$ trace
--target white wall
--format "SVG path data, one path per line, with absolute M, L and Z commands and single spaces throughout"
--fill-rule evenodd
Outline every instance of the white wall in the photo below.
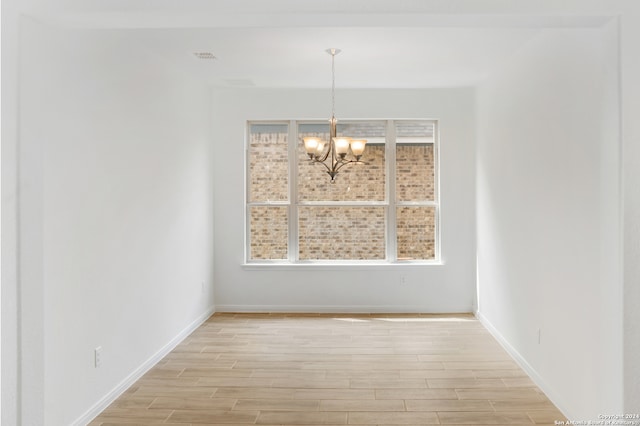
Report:
M 624 391 L 625 413 L 640 413 L 640 310 L 637 305 L 640 298 L 640 227 L 640 155 L 640 122 L 637 118 L 640 114 L 640 55 L 637 54 L 640 47 L 640 3 L 632 0 L 625 0 L 626 8 L 620 19 L 621 87 L 621 102 L 623 153 L 622 165 L 623 189 L 623 232 L 624 238 L 623 251 L 624 291 L 623 295 L 624 325 Z
M 478 91 L 478 142 L 477 190 L 479 311 L 482 318 L 511 348 L 557 405 L 574 420 L 597 420 L 598 414 L 623 412 L 622 331 L 620 249 L 620 145 L 617 73 L 617 27 L 613 24 L 603 29 L 585 30 L 549 30 L 523 48 L 487 80 Z
M 431 90 L 336 90 L 336 114 L 339 120 L 349 118 L 435 118 L 440 120 L 442 249 L 443 266 L 388 266 L 339 268 L 325 267 L 283 267 L 243 268 L 244 245 L 244 137 L 246 121 L 264 119 L 327 119 L 330 112 L 330 90 L 215 90 L 213 97 L 213 110 L 215 157 L 215 275 L 216 309 L 220 311 L 338 311 L 469 312 L 474 308 L 475 290 L 474 167 L 474 115 L 475 95 L 472 88 Z M 408 284 L 400 286 L 400 274 L 406 274 Z
M 116 32 L 58 30 L 30 21 L 23 26 L 21 53 L 21 176 L 30 188 L 22 193 L 22 210 L 24 321 L 28 327 L 23 335 L 26 379 L 32 411 L 24 414 L 24 424 L 67 425 L 76 420 L 116 389 L 129 375 L 134 374 L 183 331 L 212 312 L 213 206 L 209 124 L 210 92 L 138 48 L 131 38 Z M 94 347 L 103 347 L 103 366 L 94 369 Z
M 0 176 L 1 188 L 0 225 L 1 258 L 0 270 L 1 274 L 0 303 L 0 351 L 1 355 L 0 376 L 1 382 L 0 391 L 0 424 L 18 424 L 18 406 L 19 402 L 18 391 L 20 376 L 18 369 L 19 361 L 18 347 L 20 338 L 18 298 L 19 290 L 18 277 L 19 273 L 18 262 L 18 178 L 17 174 L 18 166 L 18 81 L 19 33 L 20 9 L 17 3 L 5 0 L 1 4 L 1 46 L 0 50 L 2 67 L 1 74 L 1 128 Z M 21 5 L 31 4 L 26 0 Z

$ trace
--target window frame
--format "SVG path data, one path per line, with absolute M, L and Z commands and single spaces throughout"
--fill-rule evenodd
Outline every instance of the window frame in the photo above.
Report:
M 441 256 L 440 171 L 440 154 L 439 150 L 440 140 L 439 119 L 343 119 L 341 123 L 377 122 L 386 121 L 385 150 L 385 196 L 383 201 L 300 201 L 298 195 L 298 178 L 299 156 L 298 126 L 302 124 L 325 124 L 326 120 L 307 119 L 291 120 L 247 120 L 245 128 L 245 152 L 244 165 L 245 169 L 244 214 L 244 266 L 253 266 L 331 266 L 338 267 L 342 266 L 407 265 L 443 265 Z M 299 258 L 299 219 L 298 211 L 300 207 L 317 206 L 333 207 L 366 206 L 385 208 L 385 259 L 359 259 L 303 260 Z M 397 144 L 396 127 L 397 122 L 430 122 L 434 126 L 432 142 L 424 141 L 414 143 L 429 143 L 433 144 L 434 178 L 434 189 L 433 200 L 425 201 L 398 201 L 396 195 L 396 148 Z M 288 183 L 288 201 L 250 202 L 250 165 L 251 125 L 287 125 Z M 397 208 L 402 206 L 417 207 L 431 207 L 435 208 L 434 227 L 434 259 L 425 259 L 397 260 Z M 251 259 L 251 226 L 250 209 L 255 206 L 287 207 L 287 259 Z

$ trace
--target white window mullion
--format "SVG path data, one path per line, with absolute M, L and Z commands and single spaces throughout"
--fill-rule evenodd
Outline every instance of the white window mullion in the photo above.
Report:
M 297 156 L 298 135 L 297 122 L 293 120 L 289 122 L 288 143 L 289 169 L 289 195 L 288 218 L 288 258 L 289 262 L 295 262 L 299 259 L 298 246 L 298 185 L 297 181 L 298 173 L 298 154 Z
M 396 136 L 395 125 L 393 120 L 388 120 L 386 128 L 386 146 L 385 159 L 386 167 L 387 206 L 386 233 L 387 239 L 386 246 L 386 257 L 388 262 L 395 262 L 397 258 L 396 214 Z
M 435 231 L 434 236 L 435 256 L 435 260 L 440 261 L 441 259 L 441 243 L 440 239 L 441 231 L 440 200 L 440 161 L 439 146 L 440 144 L 439 121 L 435 121 L 434 124 L 433 138 L 434 142 L 433 148 L 434 164 L 434 192 L 435 214 Z
M 244 209 L 245 225 L 244 229 L 245 243 L 245 263 L 251 259 L 251 243 L 250 220 L 250 211 L 249 198 L 250 190 L 249 186 L 250 178 L 249 155 L 250 141 L 250 128 L 251 124 L 247 122 L 245 127 L 244 158 L 244 177 L 245 181 L 244 184 L 245 192 Z

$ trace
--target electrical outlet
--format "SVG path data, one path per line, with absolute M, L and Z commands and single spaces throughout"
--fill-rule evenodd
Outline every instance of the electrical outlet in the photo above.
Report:
M 102 364 L 102 348 L 103 347 L 99 346 L 94 349 L 94 366 L 95 368 L 99 368 Z
M 403 285 L 407 284 L 407 279 L 406 275 L 401 275 L 400 278 L 400 284 Z
M 542 343 L 541 342 L 541 330 L 539 327 L 537 331 L 537 336 L 538 344 Z
M 201 283 L 201 293 L 204 293 L 205 291 L 205 283 L 203 280 Z

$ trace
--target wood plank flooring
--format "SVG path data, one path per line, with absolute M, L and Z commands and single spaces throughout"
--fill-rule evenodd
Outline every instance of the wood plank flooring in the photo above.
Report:
M 472 315 L 343 315 L 215 314 L 129 389 L 90 424 L 94 426 L 163 424 L 176 425 L 429 425 L 527 425 L 536 424 L 551 425 L 564 417 Z

